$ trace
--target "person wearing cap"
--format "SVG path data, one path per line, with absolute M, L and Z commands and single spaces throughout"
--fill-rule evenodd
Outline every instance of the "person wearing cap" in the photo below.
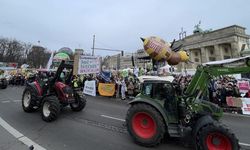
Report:
M 246 93 L 244 97 L 249 98 L 250 98 L 250 88 L 247 93 Z

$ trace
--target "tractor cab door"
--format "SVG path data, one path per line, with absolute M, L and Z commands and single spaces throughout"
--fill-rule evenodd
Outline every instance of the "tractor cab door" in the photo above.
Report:
M 177 101 L 176 93 L 175 89 L 170 82 L 162 82 L 154 84 L 153 93 L 154 93 L 153 96 L 154 97 L 159 100 L 163 101 L 164 107 L 165 110 L 168 115 L 171 122 L 175 122 L 179 120 L 178 119 L 176 116 L 178 116 Z

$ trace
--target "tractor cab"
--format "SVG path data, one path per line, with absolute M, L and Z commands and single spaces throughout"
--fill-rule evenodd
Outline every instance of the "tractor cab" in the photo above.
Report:
M 156 80 L 148 79 L 147 81 L 146 79 L 142 85 L 141 92 L 142 95 L 146 97 L 163 105 L 164 107 L 164 109 L 169 116 L 177 116 L 178 112 L 177 107 L 177 101 L 176 92 L 175 88 L 171 82 L 167 80 L 155 79 Z M 174 122 L 178 121 L 178 118 L 171 118 Z
M 175 90 L 171 83 L 172 82 L 164 81 L 159 81 L 151 80 L 147 80 L 142 84 L 141 93 L 142 94 L 150 98 L 155 99 L 162 101 L 170 101 L 174 96 L 175 98 Z
M 165 118 L 171 123 L 177 123 L 179 119 L 178 118 L 178 100 L 176 88 L 174 84 L 173 83 L 174 77 L 170 76 L 165 77 L 153 76 L 141 76 L 143 77 L 139 77 L 140 85 L 140 93 L 131 104 L 135 102 L 143 101 L 153 105 L 156 107 L 163 108 L 164 113 L 169 117 Z

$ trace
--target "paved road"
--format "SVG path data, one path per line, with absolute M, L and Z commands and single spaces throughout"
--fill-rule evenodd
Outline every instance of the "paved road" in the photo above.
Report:
M 128 107 L 125 102 L 113 99 L 96 97 L 97 98 L 88 97 L 87 106 L 82 112 L 72 112 L 69 107 L 64 109 L 56 122 L 48 123 L 42 121 L 40 112 L 30 113 L 24 113 L 21 107 L 21 94 L 24 88 L 18 87 L 10 87 L 4 90 L 0 90 L 0 117 L 24 136 L 30 139 L 37 144 L 48 150 L 77 150 L 81 149 L 90 150 L 126 150 L 128 149 L 145 150 L 150 148 L 142 147 L 134 144 L 131 140 L 124 126 L 124 120 Z M 250 143 L 250 118 L 246 117 L 237 117 L 230 115 L 226 115 L 222 121 L 231 127 L 239 138 L 242 143 Z M 0 126 L 0 150 L 13 150 L 28 149 L 28 147 L 20 142 L 19 138 L 13 136 Z M 187 150 L 191 148 L 184 147 L 182 143 L 177 139 L 170 139 L 170 141 L 163 141 L 165 142 L 154 149 L 161 150 L 165 149 L 174 150 Z

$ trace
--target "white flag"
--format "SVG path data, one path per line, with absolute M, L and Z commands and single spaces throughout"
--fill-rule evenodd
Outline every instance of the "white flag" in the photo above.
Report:
M 53 56 L 54 52 L 52 52 L 49 60 L 47 64 L 46 69 L 49 70 L 52 64 L 53 58 Z

